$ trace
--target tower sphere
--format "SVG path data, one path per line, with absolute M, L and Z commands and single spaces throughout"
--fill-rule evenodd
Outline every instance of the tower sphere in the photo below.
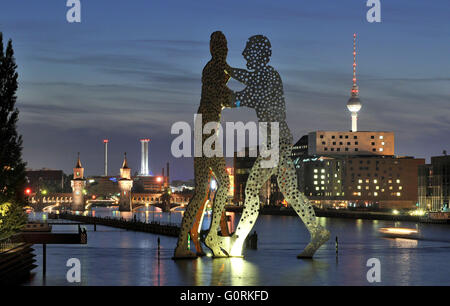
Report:
M 347 105 L 347 107 L 350 112 L 358 112 L 361 108 L 362 106 L 360 100 L 358 96 L 353 96 L 348 100 Z

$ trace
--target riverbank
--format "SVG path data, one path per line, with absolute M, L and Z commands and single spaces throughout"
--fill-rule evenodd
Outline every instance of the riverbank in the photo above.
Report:
M 398 221 L 419 222 L 423 223 L 444 224 L 449 224 L 448 220 L 433 220 L 423 217 L 398 214 L 394 214 L 386 212 L 359 211 L 322 209 L 314 208 L 316 216 L 321 217 L 333 218 L 356 219 L 375 220 Z M 293 216 L 297 215 L 293 209 L 289 207 L 288 208 L 282 207 L 265 206 L 260 209 L 260 215 L 272 215 Z M 241 206 L 227 206 L 226 211 L 238 213 L 242 213 L 243 207 Z

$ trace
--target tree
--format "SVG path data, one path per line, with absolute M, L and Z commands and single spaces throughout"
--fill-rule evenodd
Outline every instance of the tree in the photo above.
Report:
M 15 105 L 17 98 L 16 93 L 18 86 L 18 73 L 16 72 L 17 66 L 15 62 L 14 53 L 11 40 L 9 40 L 5 52 L 4 50 L 2 33 L 0 31 L 0 238 L 7 237 L 20 229 L 26 221 L 26 215 L 23 211 L 24 199 L 24 191 L 26 182 L 25 173 L 25 164 L 22 160 L 22 138 L 17 131 L 17 124 L 19 111 Z

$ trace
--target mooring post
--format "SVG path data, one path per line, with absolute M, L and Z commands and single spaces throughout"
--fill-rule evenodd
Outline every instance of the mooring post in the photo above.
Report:
M 46 245 L 44 242 L 43 247 L 43 276 L 47 275 L 46 274 Z
M 157 244 L 158 244 L 157 248 L 158 252 L 158 262 L 160 258 L 160 237 L 158 237 L 157 240 Z
M 96 231 L 96 222 L 94 220 L 94 231 Z
M 338 255 L 338 239 L 337 235 L 335 241 L 336 255 Z

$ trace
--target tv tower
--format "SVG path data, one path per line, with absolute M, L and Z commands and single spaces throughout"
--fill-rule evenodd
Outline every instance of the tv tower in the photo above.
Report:
M 357 81 L 356 76 L 356 32 L 353 36 L 353 85 L 351 91 L 351 96 L 347 103 L 347 107 L 348 109 L 351 113 L 352 122 L 352 126 L 351 131 L 353 132 L 357 132 L 357 114 L 359 110 L 360 110 L 362 106 L 359 97 L 359 90 L 358 86 L 356 82 Z

